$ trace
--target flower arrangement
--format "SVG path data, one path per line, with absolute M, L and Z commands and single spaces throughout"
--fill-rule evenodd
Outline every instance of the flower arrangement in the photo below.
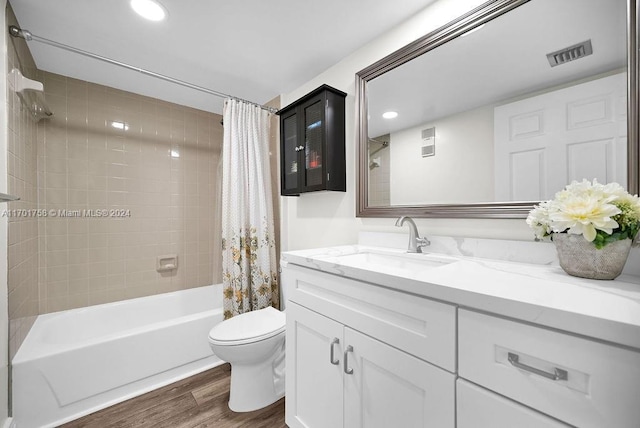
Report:
M 563 233 L 583 235 L 586 240 L 593 243 L 598 250 L 609 244 L 616 241 L 627 239 L 634 240 L 640 228 L 640 198 L 636 195 L 631 195 L 617 183 L 601 184 L 594 179 L 592 183 L 587 180 L 580 182 L 574 181 L 563 190 L 558 192 L 553 200 L 545 201 L 534 207 L 530 212 L 526 222 L 533 229 L 537 239 L 543 239 L 549 237 L 553 233 Z

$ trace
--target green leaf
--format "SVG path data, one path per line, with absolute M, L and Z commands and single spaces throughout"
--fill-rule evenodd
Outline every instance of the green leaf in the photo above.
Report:
M 629 229 L 625 230 L 617 229 L 610 235 L 605 233 L 605 232 L 598 230 L 596 234 L 596 237 L 593 242 L 597 249 L 601 249 L 605 246 L 611 243 L 626 239 L 632 239 L 629 235 Z

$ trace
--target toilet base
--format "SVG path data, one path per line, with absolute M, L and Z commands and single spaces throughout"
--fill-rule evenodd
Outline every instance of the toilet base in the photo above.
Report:
M 284 343 L 282 348 L 278 349 L 275 356 L 260 364 L 254 364 L 231 363 L 231 379 L 229 407 L 233 412 L 249 412 L 263 408 L 275 402 L 284 397 L 285 389 L 284 375 L 285 369 L 285 362 Z

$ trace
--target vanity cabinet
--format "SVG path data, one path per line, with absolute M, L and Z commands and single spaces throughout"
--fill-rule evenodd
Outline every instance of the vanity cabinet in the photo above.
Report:
M 281 157 L 281 194 L 285 196 L 299 195 L 303 193 L 323 190 L 346 191 L 345 136 L 345 93 L 327 85 L 323 85 L 300 99 L 279 111 L 281 143 L 280 149 Z
M 421 331 L 422 344 L 411 349 L 421 352 L 427 341 L 440 362 L 446 361 L 449 343 L 428 336 L 440 328 L 433 320 L 451 317 L 452 325 L 445 320 L 441 327 L 446 330 L 455 325 L 455 310 L 446 305 L 387 290 L 332 275 L 296 267 L 283 269 L 283 285 L 291 290 L 287 308 L 287 325 L 286 424 L 292 428 L 354 427 L 383 428 L 393 426 L 455 428 L 455 375 L 423 359 L 417 357 L 401 345 L 407 338 L 398 338 L 406 328 Z M 444 306 L 433 315 L 414 313 L 412 301 L 417 300 Z M 404 312 L 396 311 L 404 298 L 408 309 Z M 385 331 L 387 339 L 381 340 L 376 331 Z M 353 294 L 360 295 L 360 299 L 353 298 Z
M 286 423 L 292 428 L 414 427 L 463 428 L 556 428 L 569 427 L 592 428 L 640 428 L 640 353 L 627 337 L 623 343 L 611 339 L 619 336 L 590 337 L 570 331 L 580 321 L 595 323 L 597 332 L 610 323 L 606 318 L 600 318 L 604 324 L 563 310 L 550 326 L 532 322 L 553 312 L 542 304 L 524 318 L 527 322 L 507 316 L 505 308 L 517 301 L 481 293 L 495 288 L 483 288 L 483 282 L 489 282 L 486 263 L 461 262 L 458 268 L 434 272 L 432 277 L 446 285 L 438 285 L 391 273 L 377 274 L 371 270 L 351 268 L 332 261 L 331 248 L 315 253 L 310 250 L 298 257 L 284 256 L 281 284 L 288 289 L 287 322 Z M 494 283 L 508 284 L 512 274 L 499 264 Z M 526 286 L 519 289 L 524 299 L 529 298 Z M 474 285 L 472 295 L 465 295 L 470 284 Z M 463 273 L 474 268 L 479 275 Z M 528 311 L 529 302 L 521 307 Z

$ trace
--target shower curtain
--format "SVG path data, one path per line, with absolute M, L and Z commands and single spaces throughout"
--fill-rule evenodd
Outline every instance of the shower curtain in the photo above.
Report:
M 224 303 L 224 318 L 228 319 L 238 314 L 271 306 L 279 309 L 279 296 L 269 158 L 268 151 L 270 121 L 268 112 L 258 106 L 232 99 L 226 99 L 223 118 L 224 122 L 222 200 L 222 248 Z

